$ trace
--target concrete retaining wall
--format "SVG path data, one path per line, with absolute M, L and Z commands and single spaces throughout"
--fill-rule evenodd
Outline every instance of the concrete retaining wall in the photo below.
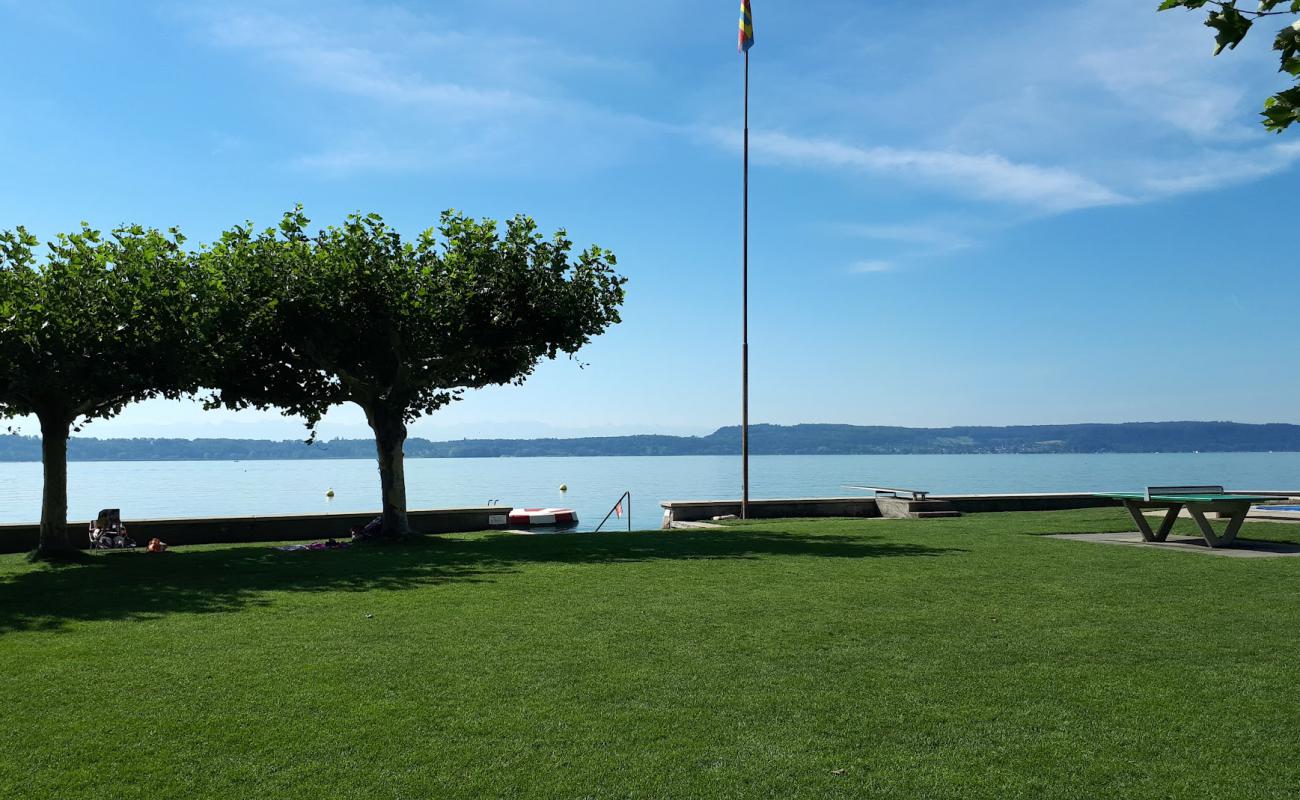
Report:
M 929 500 L 949 502 L 952 509 L 964 513 L 1019 511 L 1049 511 L 1118 506 L 1119 502 L 1085 493 L 1031 493 L 1023 494 L 948 495 L 930 495 Z M 750 502 L 750 515 L 754 518 L 799 517 L 882 517 L 874 497 L 822 498 L 755 500 Z M 664 528 L 669 527 L 673 521 L 700 521 L 729 514 L 740 515 L 739 500 L 710 500 L 706 501 L 664 501 Z
M 963 513 L 976 513 L 1022 511 L 1048 511 L 1081 509 L 1120 506 L 1119 502 L 1113 499 L 1097 497 L 1090 493 L 1028 493 L 1022 494 L 938 495 L 931 495 L 932 499 L 947 501 L 957 510 Z
M 155 536 L 171 545 L 309 540 L 349 537 L 352 527 L 365 524 L 377 516 L 378 512 L 359 513 L 287 515 L 245 517 L 217 517 L 184 519 L 124 520 L 130 536 L 142 546 Z M 444 533 L 489 530 L 489 516 L 508 513 L 508 507 L 479 507 L 408 511 L 411 528 L 418 533 Z M 0 553 L 24 552 L 34 549 L 38 541 L 39 525 L 0 525 Z M 69 533 L 75 545 L 83 548 L 88 546 L 87 521 L 69 522 Z
M 880 513 L 874 497 L 855 497 L 851 498 L 807 498 L 756 500 L 750 500 L 750 516 L 754 518 L 827 517 L 879 517 Z M 671 521 L 696 521 L 709 520 L 716 516 L 739 515 L 741 507 L 740 500 L 708 500 L 704 501 L 663 501 L 660 506 L 665 509 L 664 520 L 665 528 Z

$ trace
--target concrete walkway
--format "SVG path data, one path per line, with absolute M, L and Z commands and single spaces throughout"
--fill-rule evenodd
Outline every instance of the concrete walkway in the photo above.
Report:
M 1234 558 L 1300 557 L 1300 545 L 1295 544 L 1243 539 L 1237 539 L 1230 547 L 1210 548 L 1201 537 L 1171 537 L 1164 543 L 1144 541 L 1138 532 L 1127 533 L 1073 534 L 1052 534 L 1048 538 L 1179 551 Z

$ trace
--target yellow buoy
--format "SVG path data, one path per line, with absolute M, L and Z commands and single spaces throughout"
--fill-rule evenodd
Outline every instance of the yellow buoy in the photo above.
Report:
M 329 489 L 328 489 L 326 493 L 326 497 L 331 499 L 335 497 L 335 493 L 333 489 L 331 488 Z
M 568 488 L 567 484 L 561 484 L 559 488 L 560 492 L 567 492 Z

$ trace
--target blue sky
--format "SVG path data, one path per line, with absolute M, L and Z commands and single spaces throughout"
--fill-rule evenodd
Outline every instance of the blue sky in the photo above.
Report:
M 753 421 L 927 425 L 1193 419 L 1300 422 L 1293 208 L 1300 158 L 1300 132 L 1269 136 L 1255 122 L 1261 101 L 1280 84 L 1268 31 L 1216 60 L 1199 15 L 1154 12 L 1155 0 L 919 4 L 758 0 L 752 67 L 751 409 Z M 635 4 L 581 0 L 396 3 L 112 3 L 0 0 L 1 87 L 9 119 L 0 129 L 0 228 L 23 224 L 45 239 L 86 219 L 104 228 L 125 221 L 180 226 L 197 242 L 245 218 L 267 224 L 297 201 L 322 225 L 354 210 L 376 211 L 412 235 L 449 207 L 499 219 L 519 211 L 615 251 L 629 280 L 624 322 L 570 361 L 544 364 L 525 386 L 484 390 L 416 425 L 414 434 L 433 437 L 707 431 L 739 419 L 740 60 L 735 51 L 736 1 L 664 0 Z M 86 435 L 300 436 L 300 427 L 273 414 L 202 412 L 192 405 L 151 401 L 86 429 Z M 365 435 L 360 413 L 346 407 L 328 417 L 323 435 Z

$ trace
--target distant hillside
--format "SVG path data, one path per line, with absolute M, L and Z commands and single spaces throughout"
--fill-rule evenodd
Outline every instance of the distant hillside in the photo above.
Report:
M 993 427 L 914 428 L 815 424 L 788 426 L 763 425 L 751 426 L 751 453 L 758 455 L 791 454 L 907 454 L 1233 452 L 1300 451 L 1300 426 L 1287 424 L 1254 425 L 1226 422 L 1164 422 L 1156 423 L 1088 424 Z M 740 428 L 726 426 L 704 437 L 649 435 L 564 439 L 483 439 L 435 442 L 422 439 L 409 439 L 406 449 L 407 456 L 448 458 L 487 457 L 721 455 L 740 453 Z M 323 459 L 335 458 L 370 458 L 374 456 L 373 442 L 364 439 L 336 440 L 309 445 L 296 441 L 217 439 L 100 439 L 76 437 L 70 441 L 69 458 L 75 461 Z M 36 437 L 4 436 L 0 438 L 0 461 L 40 461 L 40 444 Z

